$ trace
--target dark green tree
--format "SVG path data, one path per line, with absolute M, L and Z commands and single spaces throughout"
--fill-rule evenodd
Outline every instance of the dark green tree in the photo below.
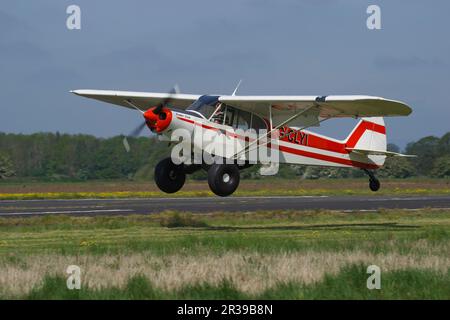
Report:
M 387 146 L 387 150 L 392 152 L 396 152 L 398 153 L 400 152 L 400 148 L 395 144 L 391 143 L 388 143 Z
M 438 145 L 438 152 L 440 156 L 445 155 L 450 155 L 450 132 L 447 133 L 441 137 L 439 142 Z
M 128 154 L 122 144 L 122 137 L 115 137 L 105 139 L 87 135 L 73 135 L 58 133 L 37 133 L 29 135 L 0 133 L 0 152 L 3 156 L 2 161 L 2 177 L 14 173 L 18 177 L 29 177 L 52 180 L 59 179 L 84 180 L 93 179 L 152 179 L 156 163 L 166 157 L 170 156 L 170 149 L 167 143 L 160 142 L 154 137 L 129 138 L 131 150 Z M 439 138 L 430 136 L 408 144 L 405 153 L 418 155 L 418 158 L 391 158 L 387 160 L 385 167 L 378 173 L 382 176 L 403 178 L 418 175 L 444 177 L 448 164 L 445 156 L 450 156 L 450 132 Z M 338 168 L 310 167 L 301 165 L 280 164 L 278 177 L 287 179 L 304 178 L 334 178 L 361 177 L 365 174 L 361 170 Z M 242 171 L 242 179 L 256 179 L 261 177 L 258 172 L 259 166 L 254 166 Z M 189 177 L 195 179 L 205 179 L 207 175 L 203 172 L 199 172 Z M 400 151 L 397 145 L 389 144 L 388 150 L 396 152 Z
M 416 142 L 409 143 L 406 148 L 406 153 L 408 154 L 417 155 L 417 158 L 412 159 L 415 166 L 419 175 L 428 175 L 432 169 L 434 160 L 439 156 L 439 147 L 440 139 L 436 137 L 432 136 L 427 137 L 423 138 Z
M 431 176 L 433 177 L 440 178 L 449 178 L 450 176 L 450 155 L 446 155 L 439 158 L 435 161 L 434 166 L 431 172 Z
M 4 179 L 8 177 L 13 176 L 15 173 L 13 168 L 13 164 L 10 158 L 10 157 L 5 154 L 0 154 L 0 179 Z
M 384 167 L 377 172 L 380 177 L 399 178 L 407 178 L 416 175 L 416 170 L 414 166 L 409 159 L 402 157 L 388 157 L 385 162 Z

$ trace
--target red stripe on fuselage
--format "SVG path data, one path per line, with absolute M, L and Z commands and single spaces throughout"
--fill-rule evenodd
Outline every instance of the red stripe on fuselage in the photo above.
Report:
M 308 137 L 306 146 L 310 147 L 344 154 L 348 154 L 350 152 L 345 148 L 353 148 L 362 136 L 366 130 L 371 130 L 383 134 L 387 134 L 384 126 L 369 122 L 363 120 L 358 126 L 346 142 L 347 143 L 343 143 L 335 141 L 309 133 L 307 133 Z M 282 141 L 289 142 L 288 135 L 280 140 Z M 287 129 L 295 131 L 292 127 Z
M 376 169 L 380 167 L 375 164 L 369 164 L 351 160 L 352 159 L 344 159 L 332 156 L 315 153 L 303 150 L 296 149 L 285 146 L 279 146 L 279 151 L 286 152 L 297 155 L 307 157 L 334 163 L 342 164 L 355 167 L 369 169 Z

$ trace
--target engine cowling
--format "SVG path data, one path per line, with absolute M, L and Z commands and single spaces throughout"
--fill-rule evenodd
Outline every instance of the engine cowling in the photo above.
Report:
M 154 112 L 157 107 L 153 107 L 149 109 L 144 113 L 144 117 L 147 125 L 150 129 L 153 132 L 160 133 L 166 129 L 170 124 L 172 120 L 172 113 L 170 109 L 163 107 L 158 114 Z

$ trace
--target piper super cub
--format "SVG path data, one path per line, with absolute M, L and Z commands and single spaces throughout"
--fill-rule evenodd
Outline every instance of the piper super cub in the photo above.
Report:
M 174 193 L 181 189 L 185 182 L 186 175 L 202 169 L 207 171 L 209 188 L 218 196 L 230 196 L 238 187 L 240 179 L 240 171 L 256 163 L 262 163 L 261 174 L 275 174 L 278 162 L 282 163 L 362 169 L 369 177 L 369 186 L 372 191 L 377 191 L 380 187 L 380 183 L 373 172 L 383 165 L 387 156 L 407 156 L 401 154 L 387 151 L 386 130 L 382 116 L 407 116 L 413 111 L 404 103 L 379 97 L 359 95 L 335 96 L 236 96 L 236 89 L 232 95 L 204 95 L 182 94 L 175 89 L 168 93 L 160 93 L 95 90 L 73 90 L 74 94 L 141 111 L 145 121 L 133 131 L 132 135 L 137 136 L 145 126 L 158 135 L 160 139 L 178 143 L 180 137 L 173 134 L 182 129 L 190 135 L 200 132 L 203 139 L 191 138 L 188 143 L 189 150 L 201 150 L 217 159 L 225 160 L 211 163 L 190 161 L 191 157 L 182 154 L 179 158 L 170 157 L 160 161 L 155 168 L 155 182 L 160 189 L 167 193 Z M 343 117 L 362 118 L 345 140 L 338 140 L 308 131 L 306 128 L 317 126 L 326 119 Z M 277 161 L 249 161 L 247 157 L 254 149 L 262 147 L 277 151 Z M 258 137 L 244 132 L 264 132 Z M 125 147 L 129 152 L 129 146 L 125 137 L 124 142 Z

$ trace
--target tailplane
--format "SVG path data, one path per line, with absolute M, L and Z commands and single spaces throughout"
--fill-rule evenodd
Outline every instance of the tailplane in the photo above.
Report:
M 406 155 L 394 152 L 387 151 L 386 127 L 382 117 L 371 117 L 369 118 L 361 118 L 361 119 L 345 141 L 345 148 L 350 154 L 350 156 L 354 155 L 358 158 L 362 157 L 380 167 L 384 164 L 386 157 L 391 156 L 414 157 L 410 155 Z M 369 188 L 373 191 L 379 190 L 380 186 L 380 182 L 375 175 L 373 170 L 363 169 L 365 173 L 369 176 Z
M 346 140 L 346 150 L 350 152 L 368 156 L 391 156 L 412 157 L 416 157 L 413 155 L 407 155 L 395 152 L 387 151 L 386 127 L 382 117 L 372 117 L 368 118 L 362 118 L 350 134 Z

